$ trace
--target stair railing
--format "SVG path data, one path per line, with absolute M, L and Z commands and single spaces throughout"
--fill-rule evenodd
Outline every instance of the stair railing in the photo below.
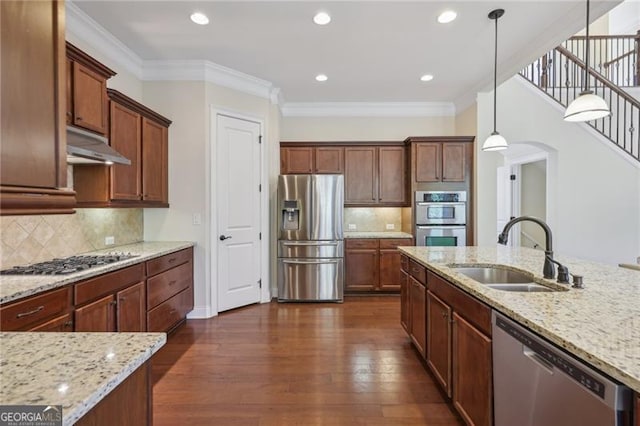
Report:
M 604 76 L 617 86 L 624 87 L 640 86 L 640 30 L 634 35 L 593 35 L 589 37 L 590 62 L 598 72 Z M 560 45 L 579 58 L 584 61 L 585 44 L 586 36 L 573 36 Z
M 612 113 L 609 117 L 587 122 L 594 128 L 635 160 L 640 161 L 640 144 L 639 140 L 640 132 L 640 102 L 593 69 L 589 67 L 590 86 L 594 93 L 602 97 L 609 105 Z M 554 49 L 535 61 L 520 72 L 520 75 L 561 104 L 566 107 L 579 95 L 583 87 L 585 63 L 561 45 Z

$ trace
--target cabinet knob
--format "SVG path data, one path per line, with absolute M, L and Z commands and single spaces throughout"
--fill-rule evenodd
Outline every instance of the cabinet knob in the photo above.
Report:
M 75 118 L 79 121 L 83 121 L 83 118 L 79 116 L 78 116 Z
M 446 318 L 447 317 L 447 313 L 448 312 L 444 311 L 441 313 L 443 318 Z
M 67 328 L 71 328 L 73 325 L 73 321 L 70 320 L 70 321 L 65 322 L 63 325 L 63 327 Z
M 114 301 L 109 302 L 109 305 L 114 306 L 117 304 L 117 301 L 113 300 Z

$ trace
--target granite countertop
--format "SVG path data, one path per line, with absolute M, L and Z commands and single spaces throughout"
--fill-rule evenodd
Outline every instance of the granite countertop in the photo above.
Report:
M 75 273 L 66 275 L 0 275 L 0 304 L 2 304 L 25 297 L 63 286 L 139 263 L 177 251 L 194 246 L 193 242 L 142 242 L 131 244 L 111 247 L 107 249 L 84 253 L 86 255 L 94 255 L 115 252 L 133 253 L 136 257 Z
M 161 333 L 38 333 L 2 332 L 0 338 L 0 403 L 4 405 L 63 405 L 63 425 L 72 425 L 78 420 L 163 346 L 166 341 L 166 335 Z
M 575 289 L 542 278 L 544 255 L 542 251 L 525 248 L 511 248 L 502 246 L 486 247 L 399 247 L 399 250 L 490 306 L 541 335 L 584 361 L 639 392 L 640 388 L 640 272 L 633 270 L 557 255 L 555 259 L 567 266 L 570 272 L 584 276 L 584 289 Z M 489 288 L 457 272 L 450 265 L 505 265 L 513 269 L 523 270 L 534 274 L 534 281 L 552 286 L 561 286 L 568 291 L 526 293 L 501 291 Z
M 344 234 L 344 238 L 347 239 L 352 238 L 365 239 L 369 238 L 374 239 L 383 239 L 388 238 L 392 239 L 413 238 L 412 234 L 403 232 L 389 231 L 362 232 L 352 231 L 345 231 Z

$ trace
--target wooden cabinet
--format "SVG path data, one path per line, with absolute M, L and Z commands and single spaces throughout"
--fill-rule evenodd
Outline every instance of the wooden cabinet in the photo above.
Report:
M 347 239 L 345 244 L 346 248 L 345 253 L 345 292 L 372 292 L 376 291 L 397 292 L 401 290 L 402 275 L 400 270 L 401 262 L 401 256 L 396 247 L 412 245 L 413 241 L 410 237 L 400 239 Z
M 109 89 L 108 93 L 110 100 L 110 133 L 109 142 L 112 147 L 131 161 L 131 165 L 122 165 L 118 164 L 108 167 L 100 165 L 87 165 L 79 166 L 74 169 L 74 185 L 79 205 L 89 207 L 168 207 L 168 128 L 170 121 L 117 91 Z
M 66 93 L 70 96 L 67 100 L 67 123 L 79 127 L 107 136 L 108 124 L 108 105 L 106 81 L 117 73 L 104 65 L 71 44 L 66 42 L 67 88 Z
M 427 359 L 428 365 L 449 396 L 452 396 L 453 404 L 468 425 L 492 425 L 492 409 L 493 400 L 492 391 L 491 308 L 429 271 L 427 277 L 428 294 L 427 347 Z
M 415 144 L 415 159 L 416 163 L 415 172 L 415 182 L 464 182 L 467 174 L 466 167 L 465 143 L 443 142 L 424 142 Z
M 66 189 L 66 159 L 65 106 L 66 102 L 64 40 L 64 1 L 0 1 L 0 56 L 1 127 L 0 134 L 0 215 L 73 213 L 75 204 L 74 192 Z
M 123 269 L 83 281 L 74 285 L 74 294 L 76 307 L 75 314 L 75 331 L 146 331 L 145 316 L 146 310 L 145 299 L 144 264 L 140 263 Z
M 329 146 L 325 147 L 315 146 L 317 147 L 293 147 L 281 148 L 280 154 L 281 158 L 281 174 L 342 174 L 344 171 L 344 147 Z
M 146 262 L 147 274 L 147 327 L 148 331 L 170 332 L 185 321 L 187 313 L 193 309 L 193 249 L 189 248 L 154 259 Z
M 401 301 L 401 311 L 400 315 L 401 319 L 401 325 L 405 330 L 408 333 L 410 329 L 410 317 L 409 280 L 409 273 L 402 269 L 401 274 L 401 287 L 400 291 Z
M 401 146 L 359 146 L 359 147 L 345 147 L 345 205 L 358 206 L 405 205 L 407 198 L 405 155 L 405 148 Z
M 447 395 L 451 397 L 451 342 L 452 330 L 451 325 L 453 320 L 451 308 L 430 291 L 427 291 L 427 352 L 426 356 L 428 365 Z
M 425 285 L 418 281 L 413 276 L 409 276 L 409 285 L 410 317 L 411 315 L 410 323 L 411 325 L 409 334 L 413 342 L 420 354 L 424 357 L 426 353 L 426 289 Z
M 59 328 L 70 332 L 73 328 L 73 324 L 67 324 L 69 321 L 69 315 L 72 309 L 72 300 L 70 288 L 61 288 L 32 296 L 0 306 L 0 330 L 5 331 L 22 331 L 38 329 L 38 331 L 59 331 L 54 329 Z
M 636 407 L 635 414 L 636 422 L 636 426 L 640 426 L 640 393 L 636 393 Z
M 73 318 L 73 313 L 68 313 L 53 319 L 29 329 L 28 331 L 39 332 L 68 332 L 73 331 L 74 327 Z

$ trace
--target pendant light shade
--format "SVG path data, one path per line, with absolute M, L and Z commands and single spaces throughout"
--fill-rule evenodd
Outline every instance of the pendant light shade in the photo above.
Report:
M 488 16 L 491 19 L 495 21 L 495 33 L 494 56 L 494 106 L 493 110 L 494 122 L 494 127 L 493 131 L 483 144 L 482 149 L 484 151 L 495 151 L 507 149 L 508 147 L 507 141 L 497 132 L 496 127 L 497 93 L 497 60 L 498 20 L 504 13 L 504 9 L 497 9 L 490 12 Z
M 589 57 L 590 55 L 589 50 L 590 46 L 589 39 L 589 15 L 590 7 L 589 0 L 586 0 L 586 27 L 585 50 L 585 60 L 584 77 L 585 87 L 578 97 L 571 102 L 565 111 L 564 120 L 571 122 L 585 122 L 609 116 L 611 112 L 605 100 L 593 93 L 589 87 Z

